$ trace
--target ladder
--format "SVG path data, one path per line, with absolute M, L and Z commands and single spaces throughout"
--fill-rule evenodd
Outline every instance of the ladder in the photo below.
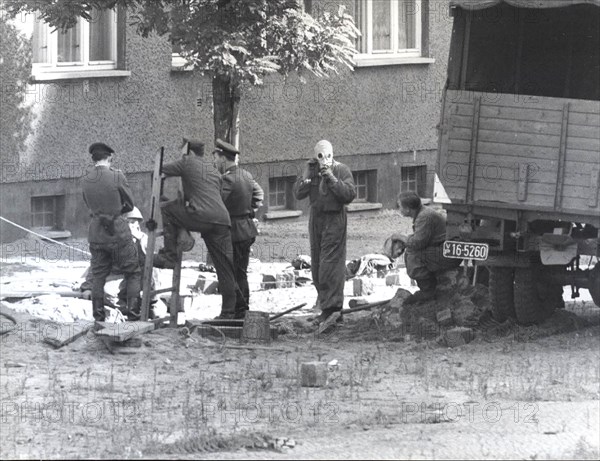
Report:
M 169 305 L 169 312 L 170 316 L 169 323 L 170 327 L 177 327 L 177 318 L 181 305 L 180 287 L 181 275 L 182 251 L 178 245 L 177 252 L 176 264 L 173 270 L 172 287 L 152 290 L 153 258 L 155 248 L 156 238 L 162 234 L 162 231 L 154 230 L 148 230 L 148 237 L 142 287 L 141 321 L 147 321 L 149 316 L 150 301 L 157 294 L 171 292 L 171 297 Z M 157 222 L 160 214 L 160 199 L 162 192 L 164 180 L 161 178 L 161 174 L 164 156 L 164 147 L 161 147 L 155 159 L 152 178 L 150 220 Z

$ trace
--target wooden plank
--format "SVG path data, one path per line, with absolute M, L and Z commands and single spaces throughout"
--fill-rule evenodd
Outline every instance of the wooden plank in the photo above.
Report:
M 472 129 L 473 118 L 472 113 L 470 116 L 458 115 L 450 115 L 450 129 L 459 128 L 465 128 Z M 471 107 L 471 111 L 473 110 Z
M 590 126 L 596 128 L 600 125 L 600 114 L 580 113 L 576 112 L 572 110 L 570 114 L 569 121 L 569 125 L 584 126 Z
M 125 341 L 137 335 L 151 331 L 155 329 L 155 325 L 153 322 L 141 321 L 135 322 L 127 322 L 111 324 L 103 322 L 101 323 L 102 329 L 97 331 L 95 335 L 107 338 L 114 341 L 121 342 Z
M 570 137 L 583 138 L 600 139 L 600 126 L 594 126 L 576 125 L 569 122 L 568 131 L 568 136 Z
M 508 132 L 502 132 L 486 129 L 480 129 L 478 136 L 482 141 L 489 142 L 503 143 L 513 145 L 545 147 L 553 147 L 558 148 L 560 141 L 560 136 L 556 135 L 541 135 L 524 133 Z
M 581 138 L 573 137 L 567 137 L 567 150 L 573 150 L 571 149 L 589 151 L 598 153 L 600 150 L 600 139 Z
M 551 110 L 539 108 L 504 107 L 502 106 L 490 106 L 484 105 L 481 109 L 481 116 L 485 118 L 489 118 L 505 120 L 511 120 L 534 121 L 549 123 L 555 123 L 560 124 L 561 120 L 561 112 L 557 110 Z
M 456 151 L 460 152 L 469 153 L 470 149 L 470 142 L 465 140 L 459 139 L 449 139 L 447 151 Z
M 482 153 L 497 156 L 509 156 L 518 158 L 518 161 L 533 159 L 540 159 L 557 158 L 558 152 L 558 146 L 547 147 L 520 145 L 509 145 L 504 143 L 484 141 L 480 139 L 478 143 L 478 151 Z
M 173 269 L 172 280 L 172 285 L 173 289 L 169 304 L 169 310 L 170 318 L 169 325 L 177 329 L 178 321 L 178 313 L 182 307 L 181 305 L 182 301 L 180 294 L 181 271 L 182 255 L 182 250 L 178 248 L 177 252 L 175 268 Z
M 506 132 L 512 132 L 534 134 L 553 135 L 555 136 L 560 135 L 561 125 L 557 123 L 552 123 L 540 121 L 521 120 L 515 119 L 503 119 L 488 117 L 481 117 L 480 124 L 480 129 L 501 131 Z
M 472 111 L 473 103 L 469 102 L 464 101 L 462 102 L 458 101 L 451 101 L 446 103 L 450 109 L 449 115 L 467 116 L 472 118 L 473 114 L 473 109 Z M 452 92 L 449 89 L 447 92 L 448 93 Z
M 567 141 L 567 154 L 566 156 L 567 164 L 571 163 L 587 163 L 593 165 L 600 164 L 600 152 L 587 151 L 575 149 L 569 149 Z
M 549 171 L 556 172 L 557 165 L 558 163 L 556 159 L 548 158 L 537 158 L 526 156 L 518 156 L 484 152 L 479 149 L 478 156 L 478 163 L 485 169 L 482 173 L 488 177 L 499 177 L 498 170 L 502 170 L 502 176 L 507 177 L 506 173 L 509 173 L 508 177 L 515 179 L 518 177 L 517 171 L 520 164 L 529 164 L 531 167 L 530 176 L 539 171 Z
M 600 208 L 597 204 L 595 207 L 590 207 L 589 202 L 589 195 L 585 196 L 577 197 L 563 197 L 563 206 L 562 211 L 563 213 L 568 210 L 572 210 L 574 212 L 580 213 L 581 215 L 592 216 L 598 219 L 598 216 L 600 216 Z
M 142 280 L 142 293 L 141 320 L 144 321 L 148 320 L 150 302 L 152 295 L 151 290 L 153 267 L 153 261 L 156 237 L 156 230 L 149 230 L 148 233 L 145 264 L 144 267 L 144 276 Z M 161 188 L 162 184 L 161 177 L 161 172 L 164 155 L 164 147 L 161 147 L 155 158 L 154 167 L 152 175 L 150 214 L 148 219 L 157 222 L 160 214 L 160 205 L 159 201 L 161 193 Z
M 569 99 L 568 101 L 572 107 L 572 111 L 575 112 L 585 114 L 600 114 L 600 102 L 598 101 L 587 100 L 575 99 Z
M 529 172 L 529 164 L 520 164 L 519 167 L 517 195 L 517 199 L 520 201 L 525 201 L 527 198 L 527 188 Z
M 480 109 L 481 103 L 480 99 L 476 99 L 473 108 L 473 122 L 471 131 L 472 135 L 469 158 L 469 164 L 467 186 L 467 196 L 466 198 L 467 202 L 471 202 L 474 196 L 475 178 L 475 174 L 477 162 L 476 156 L 477 154 L 477 143 L 479 135 L 479 127 Z
M 556 180 L 556 189 L 554 207 L 556 210 L 560 210 L 561 206 L 564 181 L 567 134 L 569 111 L 569 103 L 565 103 L 563 107 L 562 126 L 561 124 L 560 142 L 557 173 Z
M 63 324 L 56 327 L 56 329 L 49 327 L 44 330 L 43 340 L 54 347 L 59 348 L 71 343 L 85 335 L 94 328 L 94 322 L 78 321 L 71 324 Z
M 590 187 L 588 199 L 588 206 L 594 208 L 598 206 L 598 193 L 600 185 L 600 168 L 596 167 L 591 170 L 590 175 Z
M 454 127 L 449 134 L 449 139 L 456 139 L 465 140 L 471 142 L 472 138 L 472 132 L 470 128 L 460 128 Z

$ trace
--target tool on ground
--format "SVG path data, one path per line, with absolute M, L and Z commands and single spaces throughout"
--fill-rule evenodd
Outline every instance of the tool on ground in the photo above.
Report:
M 306 306 L 306 302 L 302 304 L 298 305 L 280 313 L 274 315 L 270 317 L 269 321 L 272 321 L 285 315 L 292 312 L 300 309 L 305 306 Z

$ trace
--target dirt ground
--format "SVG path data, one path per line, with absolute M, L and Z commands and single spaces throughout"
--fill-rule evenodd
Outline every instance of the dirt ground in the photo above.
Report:
M 404 309 L 397 303 L 346 315 L 343 324 L 323 336 L 311 330 L 307 321 L 314 298 L 309 287 L 255 292 L 251 296 L 276 312 L 303 299 L 309 306 L 298 315 L 281 317 L 278 338 L 269 344 L 243 343 L 235 339 L 207 338 L 180 328 L 163 328 L 141 335 L 139 347 L 108 348 L 93 332 L 58 350 L 43 342 L 47 336 L 71 325 L 43 320 L 22 311 L 8 310 L 18 323 L 1 318 L 0 355 L 0 458 L 4 458 L 319 459 L 500 459 L 596 459 L 600 458 L 600 311 L 587 301 L 570 302 L 541 326 L 522 327 L 508 323 L 499 325 L 489 319 L 485 287 L 457 280 L 433 302 L 418 309 Z M 308 254 L 307 221 L 262 225 L 254 256 L 264 262 L 288 261 L 297 254 Z M 348 260 L 379 251 L 383 241 L 392 231 L 408 230 L 411 224 L 392 211 L 367 218 L 350 217 L 348 235 Z M 450 308 L 455 324 L 473 328 L 474 340 L 450 349 L 443 340 L 446 328 L 435 324 L 436 313 Z M 301 363 L 326 362 L 328 383 L 320 387 L 301 387 Z M 35 270 L 35 264 L 6 262 L 3 256 L 2 283 Z M 187 258 L 202 261 L 202 246 L 198 246 Z M 374 282 L 376 292 L 386 286 Z M 401 294 L 404 288 L 387 287 Z

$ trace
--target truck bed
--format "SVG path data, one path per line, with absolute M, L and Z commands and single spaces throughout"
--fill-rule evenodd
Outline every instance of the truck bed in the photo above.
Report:
M 515 209 L 536 209 L 596 217 L 600 215 L 599 197 L 600 173 L 600 102 L 584 100 L 447 90 L 444 99 L 438 162 L 439 179 L 451 203 L 473 205 L 497 202 L 504 208 L 508 205 Z

